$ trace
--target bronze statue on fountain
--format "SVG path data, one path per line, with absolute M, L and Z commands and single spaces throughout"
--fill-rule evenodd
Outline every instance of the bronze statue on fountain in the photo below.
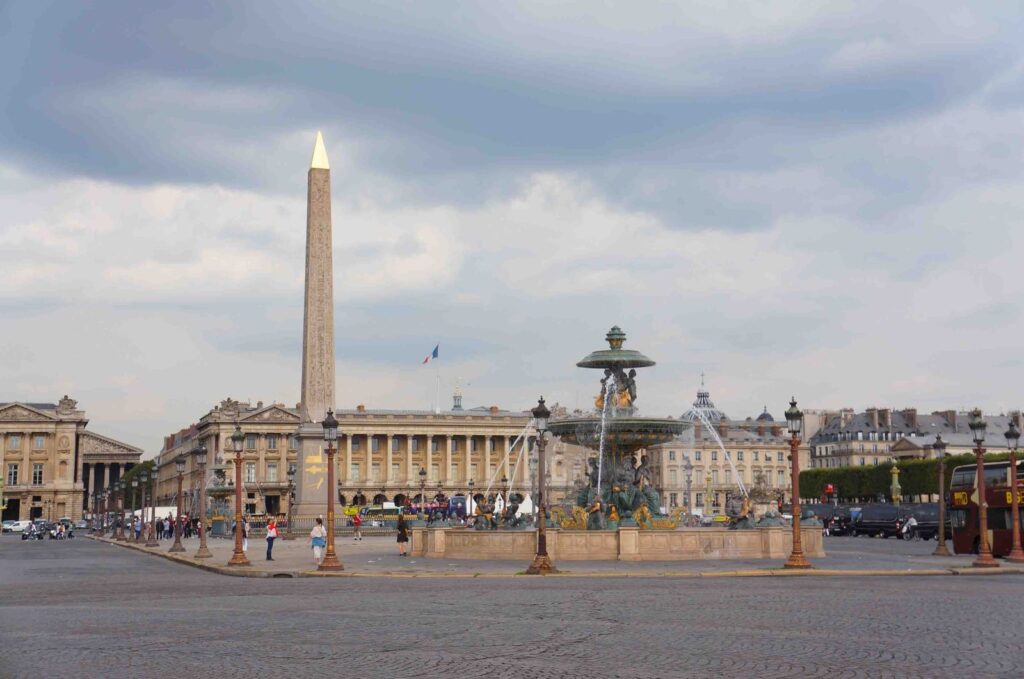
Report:
M 638 518 L 652 524 L 661 507 L 660 496 L 651 484 L 652 474 L 646 455 L 637 456 L 637 450 L 672 440 L 692 425 L 687 421 L 662 418 L 646 418 L 638 415 L 636 377 L 638 368 L 653 366 L 655 362 L 636 350 L 622 349 L 627 335 L 616 325 L 605 335 L 610 349 L 594 351 L 577 363 L 578 367 L 602 370 L 604 375 L 600 382 L 600 390 L 595 399 L 595 411 L 592 415 L 550 421 L 550 432 L 566 441 L 587 447 L 598 453 L 589 460 L 588 485 L 578 495 L 576 503 L 591 515 L 598 506 L 607 520 L 614 511 L 625 525 L 631 525 Z M 588 528 L 595 528 L 599 522 L 587 519 Z

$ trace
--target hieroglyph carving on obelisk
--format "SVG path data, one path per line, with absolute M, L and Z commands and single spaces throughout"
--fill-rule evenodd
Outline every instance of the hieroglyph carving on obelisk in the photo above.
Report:
M 304 422 L 322 422 L 328 409 L 335 408 L 335 364 L 334 341 L 332 234 L 330 183 L 330 170 L 322 136 L 318 131 L 308 176 L 307 219 L 306 241 L 301 413 Z

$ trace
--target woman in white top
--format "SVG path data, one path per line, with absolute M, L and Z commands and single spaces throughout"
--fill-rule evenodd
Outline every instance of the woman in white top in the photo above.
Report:
M 315 525 L 310 534 L 313 552 L 314 563 L 318 565 L 322 562 L 323 550 L 326 545 L 326 539 L 327 533 L 324 527 L 322 518 L 317 517 Z

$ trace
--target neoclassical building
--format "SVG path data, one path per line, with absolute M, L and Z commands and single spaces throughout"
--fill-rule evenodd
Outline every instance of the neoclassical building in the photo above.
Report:
M 3 452 L 3 519 L 21 519 L 44 518 L 50 520 L 65 517 L 78 520 L 90 512 L 91 494 L 107 488 L 138 462 L 143 451 L 139 448 L 87 430 L 88 420 L 84 411 L 78 409 L 77 402 L 66 395 L 56 403 L 0 402 L 0 442 Z
M 534 473 L 536 461 L 535 431 L 530 426 L 530 412 L 502 410 L 496 406 L 463 409 L 458 392 L 449 411 L 369 409 L 362 405 L 335 413 L 340 428 L 336 458 L 337 499 L 341 504 L 368 503 L 418 501 L 421 481 L 420 470 L 426 471 L 425 488 L 428 500 L 440 491 L 448 495 L 496 492 L 504 478 L 514 491 L 529 495 L 536 484 Z M 208 451 L 207 488 L 233 485 L 234 470 L 231 437 L 237 424 L 243 433 L 242 476 L 245 510 L 253 514 L 282 514 L 288 512 L 289 492 L 288 469 L 298 461 L 296 433 L 300 420 L 299 409 L 277 404 L 239 402 L 228 398 L 201 417 L 197 423 L 165 438 L 164 448 L 158 457 L 159 503 L 172 504 L 178 487 L 174 460 L 182 453 L 186 458 L 184 489 L 190 502 L 202 482 L 191 453 L 201 441 Z M 549 438 L 549 486 L 554 502 L 569 494 L 583 475 L 584 452 L 576 447 Z M 224 471 L 223 483 L 217 470 Z
M 790 482 L 789 441 L 785 423 L 775 421 L 766 409 L 756 418 L 733 420 L 714 406 L 708 391 L 701 385 L 691 410 L 681 416 L 693 423 L 693 427 L 675 440 L 648 449 L 651 467 L 655 473 L 655 484 L 667 509 L 687 506 L 686 498 L 689 491 L 690 506 L 694 511 L 715 514 L 724 513 L 727 498 L 741 495 L 740 480 L 748 489 L 760 482 L 767 488 L 781 490 L 788 499 Z M 693 414 L 699 408 L 715 431 Z M 689 463 L 689 488 L 687 482 L 687 463 Z

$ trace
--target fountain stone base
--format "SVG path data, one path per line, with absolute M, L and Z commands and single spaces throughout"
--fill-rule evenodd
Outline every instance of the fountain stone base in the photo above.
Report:
M 787 527 L 758 528 L 740 531 L 723 528 L 700 528 L 656 531 L 621 526 L 614 530 L 581 530 L 547 529 L 547 550 L 553 561 L 586 561 L 605 560 L 642 561 L 675 561 L 741 559 L 786 559 L 792 548 L 792 529 Z M 531 561 L 536 551 L 536 530 L 503 531 L 477 531 L 464 528 L 428 528 L 412 527 L 412 555 L 429 558 Z M 810 527 L 801 529 L 802 548 L 809 558 L 825 557 L 821 528 Z

